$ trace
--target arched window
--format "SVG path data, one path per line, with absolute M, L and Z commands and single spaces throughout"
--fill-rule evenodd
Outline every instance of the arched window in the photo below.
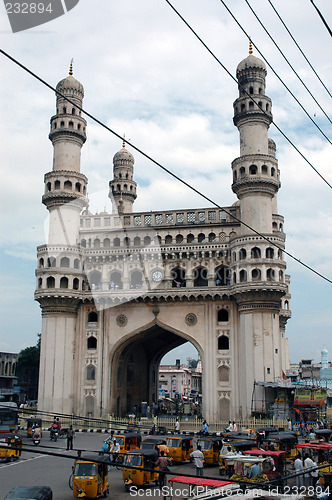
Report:
M 47 191 L 50 192 L 51 190 L 51 182 L 48 182 L 47 185 Z
M 194 287 L 197 287 L 208 286 L 207 269 L 202 267 L 197 267 L 199 268 L 194 269 Z
M 69 124 L 69 128 L 73 128 L 74 127 L 74 123 L 71 121 L 69 121 L 68 126 Z
M 216 240 L 216 234 L 212 232 L 210 234 L 209 232 L 208 238 L 209 242 L 215 242 Z
M 223 365 L 218 368 L 219 377 L 219 381 L 222 382 L 229 382 L 229 369 L 227 366 Z
M 221 335 L 223 336 L 218 337 L 218 350 L 229 350 L 229 337 L 225 336 L 227 335 Z
M 228 322 L 229 318 L 229 313 L 227 309 L 221 308 L 223 309 L 219 309 L 218 312 L 217 318 L 218 322 Z
M 233 181 L 234 183 L 237 179 L 237 172 L 235 169 L 233 172 Z
M 77 182 L 75 185 L 75 188 L 76 192 L 81 192 L 81 184 Z
M 142 272 L 137 270 L 131 273 L 130 288 L 139 289 L 143 287 L 143 276 Z
M 145 236 L 144 239 L 144 246 L 149 246 L 151 244 L 151 240 L 150 236 Z
M 247 253 L 245 249 L 243 247 L 239 252 L 239 259 L 241 260 L 245 260 L 247 256 Z
M 165 238 L 165 242 L 166 246 L 168 244 L 172 244 L 172 237 L 171 235 L 167 235 Z
M 127 247 L 131 246 L 130 245 L 130 239 L 129 237 L 125 237 L 123 241 L 124 241 L 124 245 Z
M 47 267 L 56 267 L 56 259 L 53 257 L 49 257 L 47 261 Z
M 243 270 L 243 268 L 240 272 L 239 276 L 240 280 L 240 282 L 246 282 L 247 280 L 247 274 L 246 270 Z
M 245 177 L 245 167 L 241 166 L 243 167 L 240 167 L 240 176 L 241 178 Z
M 234 272 L 233 275 L 233 283 L 236 284 L 237 282 L 236 272 Z
M 60 282 L 60 288 L 64 289 L 67 288 L 68 288 L 68 278 L 66 277 L 61 277 Z
M 98 316 L 97 312 L 93 311 L 91 311 L 90 313 L 89 311 L 88 318 L 88 322 L 90 323 L 94 322 L 94 323 L 98 322 Z
M 75 115 L 75 108 L 72 108 L 72 115 Z
M 255 269 L 252 270 L 251 274 L 252 280 L 257 281 L 255 280 L 260 280 L 261 278 L 261 273 L 260 269 L 255 268 Z
M 249 94 L 253 94 L 253 88 L 251 85 L 249 88 Z
M 80 262 L 78 258 L 77 257 L 74 261 L 74 269 L 79 269 Z
M 41 258 L 39 260 L 39 268 L 44 268 L 44 260 L 45 259 Z
M 122 289 L 123 286 L 121 273 L 118 271 L 114 271 L 110 273 L 109 284 L 109 289 Z
M 42 288 L 42 278 L 39 278 L 38 281 L 38 287 L 39 289 Z
M 95 380 L 95 367 L 92 365 L 88 365 L 86 369 L 86 380 L 93 381 Z
M 140 246 L 141 242 L 141 241 L 140 237 L 136 236 L 134 239 L 134 246 Z
M 263 175 L 267 175 L 268 171 L 268 169 L 266 165 L 263 165 L 262 168 L 262 173 Z
M 65 257 L 62 257 L 60 261 L 60 267 L 64 267 L 69 268 L 70 264 L 70 262 L 69 258 Z
M 79 288 L 79 280 L 78 278 L 74 278 L 73 281 L 73 288 L 74 290 L 78 290 Z
M 289 302 L 286 300 L 284 304 L 284 309 L 287 310 L 289 309 Z
M 176 237 L 176 242 L 177 244 L 181 244 L 183 241 L 183 236 L 180 234 L 179 233 Z
M 241 112 L 244 112 L 245 110 L 245 105 L 243 102 L 241 105 Z
M 87 339 L 87 349 L 96 349 L 97 347 L 97 339 L 95 337 L 91 336 Z
M 250 175 L 256 175 L 257 173 L 257 167 L 256 165 L 252 165 L 249 167 L 249 171 Z
M 55 288 L 55 278 L 53 276 L 49 276 L 47 279 L 47 288 Z
M 120 245 L 120 239 L 117 237 L 113 239 L 113 246 L 115 247 L 119 247 Z
M 58 180 L 56 180 L 54 184 L 54 189 L 56 190 L 60 190 L 60 181 Z
M 198 243 L 206 242 L 205 241 L 205 235 L 206 234 L 200 233 L 198 235 Z
M 215 269 L 215 280 L 216 286 L 219 286 L 230 285 L 230 278 L 229 271 L 228 267 L 222 265 Z
M 249 110 L 253 110 L 254 108 L 254 104 L 251 100 L 249 103 Z
M 91 272 L 90 273 L 88 277 L 88 278 L 91 290 L 101 289 L 101 273 L 98 271 L 95 270 Z
M 94 248 L 100 248 L 100 239 L 98 238 L 97 237 L 94 241 Z
M 266 249 L 266 258 L 273 259 L 274 257 L 274 249 L 270 247 L 269 247 L 267 248 Z
M 275 272 L 272 268 L 268 268 L 270 269 L 267 269 L 267 275 L 266 273 L 267 279 L 267 280 L 272 281 L 275 279 Z
M 251 250 L 251 258 L 256 259 L 260 258 L 261 256 L 261 250 L 257 247 L 253 247 Z
M 67 190 L 72 190 L 72 182 L 68 180 L 64 182 L 64 189 Z
M 271 169 L 271 176 L 273 176 L 274 178 L 275 174 L 275 169 L 273 166 Z
M 60 127 L 64 127 L 65 126 L 65 122 L 63 121 L 60 122 Z
M 171 270 L 172 286 L 173 287 L 178 287 L 178 288 L 182 287 L 186 287 L 186 278 L 185 271 L 183 268 L 177 267 Z
M 103 244 L 104 248 L 109 248 L 110 246 L 110 240 L 109 238 L 105 238 L 103 241 Z
M 63 107 L 63 114 L 66 114 L 67 110 L 66 111 L 66 107 Z
M 194 239 L 194 235 L 190 233 L 190 234 L 187 235 L 187 243 L 193 243 L 195 238 Z
M 281 270 L 279 270 L 279 281 L 282 282 L 283 282 L 283 271 Z
M 86 240 L 84 239 L 82 239 L 80 244 L 82 248 L 86 248 Z

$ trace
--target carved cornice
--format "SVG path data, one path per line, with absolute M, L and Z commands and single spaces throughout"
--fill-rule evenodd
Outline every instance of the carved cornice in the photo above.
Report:
M 42 310 L 42 315 L 53 314 L 68 314 L 77 315 L 78 308 L 80 301 L 78 298 L 74 299 L 75 298 L 54 297 L 48 296 L 49 297 L 41 296 L 36 297 L 35 294 L 35 298 L 39 303 Z

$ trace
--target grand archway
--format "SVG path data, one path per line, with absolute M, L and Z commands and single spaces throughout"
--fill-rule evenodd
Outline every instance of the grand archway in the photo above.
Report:
M 134 405 L 138 407 L 144 401 L 152 404 L 158 400 L 158 371 L 160 362 L 164 355 L 177 347 L 191 340 L 157 323 L 141 331 L 116 346 L 111 357 L 110 409 L 110 413 L 120 416 L 127 414 L 132 411 Z M 195 346 L 197 350 L 199 347 L 192 342 Z

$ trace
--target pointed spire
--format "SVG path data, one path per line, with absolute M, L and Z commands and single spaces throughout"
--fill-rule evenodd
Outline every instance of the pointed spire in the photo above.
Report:
M 73 76 L 73 59 L 71 59 L 69 70 L 69 76 Z
M 252 55 L 253 53 L 253 51 L 251 39 L 249 39 L 249 55 Z
M 123 136 L 123 141 L 122 148 L 125 149 L 125 133 Z

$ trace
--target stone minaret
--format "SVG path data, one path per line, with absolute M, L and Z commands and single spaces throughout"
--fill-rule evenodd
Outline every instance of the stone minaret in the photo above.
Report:
M 34 296 L 40 304 L 42 311 L 41 357 L 38 401 L 39 409 L 71 413 L 75 388 L 73 373 L 73 360 L 75 356 L 75 334 L 78 305 L 84 278 L 79 248 L 80 211 L 89 204 L 86 196 L 87 179 L 80 171 L 81 148 L 86 140 L 86 121 L 81 117 L 81 112 L 76 106 L 82 107 L 84 92 L 83 86 L 74 77 L 71 63 L 69 76 L 59 82 L 56 89 L 61 95 L 57 94 L 56 105 L 56 113 L 51 119 L 51 128 L 49 136 L 54 148 L 53 170 L 45 175 L 45 190 L 42 200 L 49 212 L 48 242 L 38 248 L 37 288 Z M 68 97 L 72 102 L 68 102 L 62 95 Z
M 239 377 L 235 386 L 238 393 L 234 395 L 238 406 L 243 408 L 244 415 L 250 413 L 251 400 L 254 381 L 275 382 L 288 367 L 287 352 L 284 336 L 285 322 L 288 318 L 282 312 L 282 302 L 288 291 L 288 284 L 285 273 L 286 266 L 282 250 L 285 244 L 285 235 L 283 231 L 283 218 L 277 214 L 277 206 L 276 195 L 280 186 L 278 165 L 275 155 L 275 144 L 268 136 L 268 130 L 272 120 L 271 100 L 265 93 L 265 84 L 266 70 L 264 62 L 252 55 L 252 48 L 250 44 L 248 57 L 239 63 L 236 74 L 239 86 L 239 96 L 234 103 L 234 124 L 238 127 L 240 138 L 240 156 L 232 162 L 233 181 L 232 188 L 239 200 L 240 210 L 240 217 L 243 223 L 230 242 L 232 258 L 231 271 L 239 317 L 238 331 L 234 340 L 238 353 L 235 362 L 235 377 Z M 281 249 L 277 248 L 252 231 L 246 224 L 277 244 Z
M 109 183 L 110 190 L 109 191 L 109 197 L 112 201 L 112 209 L 113 213 L 132 213 L 133 209 L 133 204 L 137 196 L 136 192 L 137 184 L 133 179 L 134 165 L 134 157 L 125 147 L 125 142 L 123 141 L 122 149 L 115 154 L 113 160 L 113 179 Z

